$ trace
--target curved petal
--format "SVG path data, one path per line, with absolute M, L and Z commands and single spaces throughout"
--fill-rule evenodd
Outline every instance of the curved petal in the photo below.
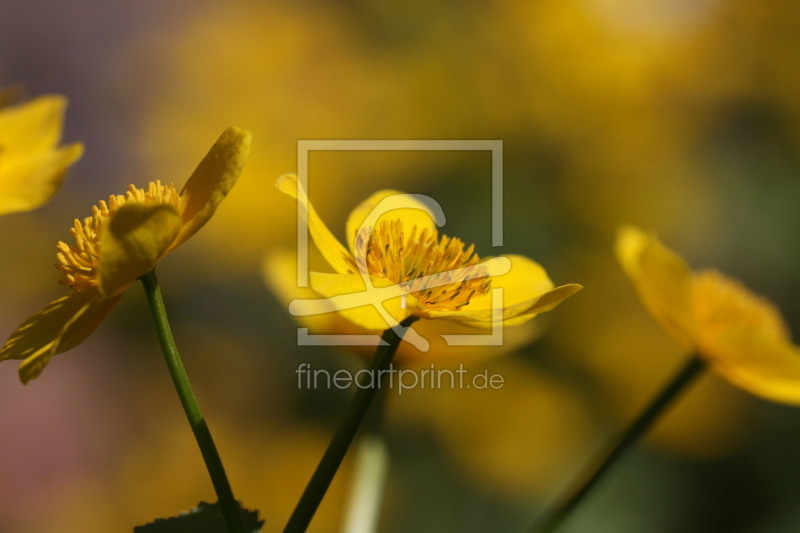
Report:
M 582 288 L 580 285 L 566 285 L 555 289 L 545 270 L 536 262 L 526 257 L 518 255 L 509 255 L 491 259 L 484 262 L 507 260 L 508 267 L 503 269 L 503 264 L 499 264 L 498 268 L 490 269 L 490 274 L 496 269 L 506 273 L 491 276 L 491 286 L 493 290 L 470 300 L 470 304 L 459 310 L 447 311 L 431 310 L 425 312 L 428 318 L 442 318 L 464 322 L 477 327 L 491 327 L 495 315 L 493 297 L 502 298 L 496 311 L 501 309 L 504 325 L 516 325 L 524 323 L 540 313 L 552 309 L 562 301 Z M 502 294 L 494 293 L 493 289 L 502 289 Z
M 625 226 L 619 230 L 615 244 L 615 249 L 618 260 L 635 287 L 645 307 L 673 338 L 689 350 L 694 346 L 696 337 L 696 327 L 691 305 L 691 278 L 690 271 L 685 261 L 679 256 L 659 242 L 657 238 L 631 226 Z
M 137 279 L 151 270 L 171 246 L 178 235 L 182 225 L 180 215 L 172 206 L 165 204 L 130 204 L 122 207 L 101 230 L 100 239 L 101 252 L 98 268 L 98 285 L 100 292 L 106 295 L 113 295 L 126 288 Z
M 309 200 L 305 190 L 300 185 L 295 174 L 286 174 L 278 179 L 276 186 L 280 191 L 299 201 L 298 205 L 308 225 L 309 231 L 317 247 L 327 261 L 336 272 L 343 274 L 355 271 L 355 266 L 350 253 L 345 248 L 330 231 L 318 215 Z
M 700 353 L 710 364 L 713 369 L 734 384 L 757 396 L 777 402 L 795 405 L 800 405 L 800 349 L 790 343 L 756 331 L 730 331 L 710 341 L 701 343 Z
M 312 288 L 327 299 L 307 300 L 294 300 L 290 305 L 290 313 L 297 316 L 337 311 L 353 323 L 370 330 L 384 330 L 391 326 L 378 310 L 379 306 L 398 323 L 412 314 L 418 308 L 418 304 L 414 298 L 405 294 L 398 286 L 382 278 L 371 277 L 372 288 L 368 291 L 360 274 L 335 274 L 310 272 L 310 284 Z
M 498 275 L 492 275 L 491 284 L 492 289 L 503 288 L 503 299 L 505 307 L 513 306 L 537 297 L 551 290 L 554 286 L 543 267 L 534 261 L 524 256 L 518 255 L 504 255 L 510 262 L 510 267 L 506 274 Z M 471 299 L 468 307 L 470 311 L 485 310 L 492 310 L 492 298 L 491 291 L 483 295 Z
M 212 217 L 218 206 L 235 184 L 241 173 L 249 155 L 252 137 L 251 132 L 234 127 L 230 127 L 223 133 L 198 166 L 183 188 L 181 194 L 184 204 L 182 215 L 184 225 L 172 248 L 176 248 L 191 237 Z
M 355 239 L 358 231 L 370 215 L 379 215 L 372 225 L 376 225 L 379 221 L 397 219 L 402 220 L 407 235 L 415 225 L 419 235 L 425 228 L 436 233 L 437 229 L 434 211 L 420 200 L 418 195 L 412 195 L 394 190 L 383 190 L 375 193 L 361 203 L 350 213 L 346 225 L 346 239 L 351 252 L 355 257 Z M 439 207 L 438 212 L 441 224 L 444 224 L 444 217 Z M 373 213 L 379 205 L 382 213 Z
M 28 153 L 50 149 L 57 145 L 61 138 L 62 133 L 64 112 L 68 101 L 62 96 L 52 95 L 37 98 L 23 104 L 0 110 L 0 150 L 5 153 Z
M 501 315 L 504 326 L 513 326 L 522 324 L 530 320 L 539 314 L 553 309 L 570 296 L 580 291 L 583 287 L 577 284 L 568 284 L 553 289 L 536 297 L 510 305 L 503 304 Z M 440 318 L 462 322 L 476 327 L 489 328 L 496 319 L 500 309 L 469 310 L 465 307 L 457 311 L 427 311 L 427 318 Z
M 32 210 L 48 202 L 58 191 L 63 181 L 67 168 L 80 158 L 83 152 L 83 145 L 76 143 L 62 148 L 31 154 L 26 157 L 6 157 L 0 152 L 0 215 L 16 212 Z
M 0 361 L 8 359 L 20 359 L 24 360 L 20 367 L 20 378 L 24 384 L 38 376 L 49 361 L 55 355 L 70 350 L 85 340 L 97 327 L 120 299 L 121 295 L 111 298 L 104 297 L 95 288 L 82 291 L 73 291 L 68 295 L 53 302 L 24 322 L 8 339 L 0 352 Z

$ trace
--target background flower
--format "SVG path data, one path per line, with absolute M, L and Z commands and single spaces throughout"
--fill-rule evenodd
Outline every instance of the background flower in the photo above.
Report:
M 800 405 L 800 349 L 791 342 L 791 334 L 778 309 L 765 297 L 754 294 L 740 283 L 714 270 L 691 271 L 685 260 L 660 242 L 657 237 L 628 225 L 619 231 L 615 245 L 618 260 L 633 283 L 644 305 L 665 330 L 686 350 L 704 360 L 711 369 L 731 382 L 756 395 L 772 401 Z
M 566 305 L 541 340 L 510 357 L 579 399 L 598 426 L 586 444 L 596 446 L 627 421 L 681 362 L 682 353 L 650 320 L 609 249 L 617 227 L 624 222 L 653 229 L 700 268 L 712 265 L 775 299 L 792 327 L 800 319 L 798 229 L 800 106 L 796 96 L 800 14 L 791 0 L 566 0 L 384 4 L 376 1 L 239 2 L 180 1 L 150 6 L 131 0 L 39 1 L 0 4 L 0 77 L 3 85 L 23 79 L 32 94 L 60 93 L 71 98 L 64 142 L 83 140 L 90 149 L 57 200 L 34 212 L 0 218 L 1 279 L 0 327 L 7 333 L 53 295 L 52 243 L 63 238 L 63 224 L 97 200 L 97 190 L 122 190 L 143 177 L 168 181 L 194 167 L 214 137 L 231 122 L 251 130 L 259 142 L 247 169 L 211 225 L 159 265 L 176 337 L 198 341 L 181 349 L 199 398 L 213 394 L 215 413 L 236 428 L 257 424 L 329 434 L 345 403 L 341 391 L 297 390 L 294 372 L 302 361 L 337 370 L 348 361 L 332 350 L 296 347 L 296 325 L 260 280 L 263 253 L 274 244 L 294 245 L 294 205 L 274 189 L 274 177 L 296 169 L 296 139 L 488 138 L 504 140 L 505 248 L 491 248 L 489 153 L 311 153 L 309 198 L 332 229 L 343 228 L 354 199 L 386 187 L 432 195 L 449 217 L 445 232 L 475 243 L 482 256 L 511 251 L 534 257 L 563 280 L 578 280 L 588 288 Z M 108 485 L 134 445 L 148 465 L 162 448 L 144 433 L 154 408 L 181 417 L 175 402 L 151 403 L 160 390 L 173 394 L 150 329 L 143 297 L 131 293 L 86 344 L 26 388 L 19 386 L 12 364 L 1 373 L 3 394 L 15 394 L 0 410 L 20 431 L 0 441 L 0 520 L 11 533 L 40 532 L 41 501 L 83 502 Z M 573 525 L 576 531 L 594 532 L 598 521 L 621 533 L 699 530 L 713 533 L 794 531 L 800 522 L 796 510 L 800 431 L 795 410 L 759 401 L 709 376 L 660 424 L 652 438 Z M 476 468 L 444 451 L 441 437 L 420 423 L 390 426 L 395 461 L 385 531 L 522 531 L 534 513 L 580 465 L 547 475 L 550 487 L 523 489 L 515 472 L 498 468 L 490 485 Z M 133 477 L 101 495 L 113 506 L 160 511 L 153 502 L 153 485 Z M 43 424 L 42 391 L 69 382 L 57 401 L 70 424 Z M 267 489 L 294 481 L 290 472 L 278 470 L 260 480 Z M 502 446 L 509 458 L 529 450 L 529 444 L 508 438 Z M 466 434 L 479 418 L 464 420 L 452 406 L 455 430 Z M 227 462 L 253 456 L 238 447 L 221 450 Z M 64 449 L 51 445 L 74 427 L 83 428 Z M 141 515 L 109 512 L 130 528 Z M 502 485 L 502 471 L 517 490 L 484 490 Z M 508 403 L 484 399 L 490 409 L 509 408 Z M 282 524 L 273 519 L 264 530 L 280 531 Z M 194 453 L 188 433 L 183 440 L 186 453 Z M 321 258 L 312 256 L 312 268 L 322 270 Z M 122 428 L 109 420 L 134 419 Z M 193 492 L 181 507 L 196 504 Z
M 67 103 L 65 98 L 60 96 L 46 96 L 13 106 L 12 90 L 0 91 L 0 179 L 0 215 L 34 209 L 49 201 L 56 193 L 60 187 L 68 167 L 80 158 L 83 152 L 83 145 L 76 143 L 62 147 L 58 147 L 62 134 L 64 113 Z

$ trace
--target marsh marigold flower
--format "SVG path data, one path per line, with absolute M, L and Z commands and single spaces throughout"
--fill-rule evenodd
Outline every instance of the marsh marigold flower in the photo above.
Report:
M 714 270 L 691 271 L 683 259 L 666 247 L 654 236 L 632 227 L 623 227 L 617 236 L 616 251 L 619 261 L 634 284 L 645 307 L 672 337 L 688 350 L 694 351 L 707 362 L 712 369 L 734 384 L 756 395 L 773 401 L 800 405 L 800 349 L 792 343 L 789 330 L 777 308 L 765 298 L 754 294 L 738 282 Z
M 60 96 L 43 96 L 19 105 L 5 106 L 12 98 L 9 91 L 0 92 L 0 215 L 35 209 L 50 200 L 60 188 L 67 168 L 81 157 L 84 147 L 79 143 L 58 147 L 62 134 L 64 112 L 67 104 L 66 99 Z
M 295 175 L 285 175 L 276 183 L 279 190 L 304 203 L 310 233 L 316 245 L 335 273 L 311 272 L 309 280 L 312 289 L 326 298 L 323 306 L 305 306 L 313 301 L 295 300 L 289 310 L 298 315 L 323 309 L 339 311 L 348 320 L 368 330 L 384 330 L 393 325 L 378 309 L 379 304 L 397 324 L 411 315 L 426 319 L 442 319 L 488 329 L 493 323 L 501 322 L 505 325 L 519 325 L 531 319 L 539 313 L 551 310 L 582 287 L 574 283 L 555 288 L 542 267 L 526 257 L 515 255 L 483 260 L 459 239 L 439 235 L 430 209 L 413 196 L 390 190 L 379 191 L 358 205 L 350 214 L 345 228 L 349 249 L 339 242 L 316 213 Z M 503 302 L 493 302 L 492 288 L 503 288 Z M 372 286 L 368 291 L 365 275 Z
M 504 331 L 502 345 L 448 345 L 443 335 L 466 335 L 475 333 L 475 328 L 452 321 L 432 320 L 415 322 L 414 328 L 429 344 L 428 352 L 422 352 L 415 346 L 407 342 L 400 343 L 393 361 L 408 367 L 426 365 L 433 361 L 442 368 L 451 363 L 475 362 L 509 353 L 534 341 L 546 329 L 542 323 L 532 321 Z M 297 282 L 297 253 L 293 250 L 278 248 L 268 252 L 263 261 L 263 279 L 279 301 L 288 307 L 293 300 L 319 298 L 311 287 L 298 287 Z M 313 335 L 362 335 L 375 334 L 375 330 L 368 330 L 348 320 L 340 313 L 329 312 L 324 314 L 294 317 L 299 325 L 307 328 Z M 359 353 L 366 357 L 372 357 L 375 346 L 348 346 L 348 351 Z
M 73 289 L 68 295 L 53 302 L 27 320 L 13 333 L 0 351 L 0 360 L 21 359 L 20 376 L 23 383 L 37 377 L 51 358 L 80 344 L 91 334 L 135 281 L 155 267 L 159 260 L 194 235 L 212 216 L 220 203 L 237 181 L 249 153 L 251 136 L 249 132 L 232 127 L 225 131 L 196 169 L 179 193 L 172 184 L 150 183 L 146 189 L 138 189 L 132 185 L 125 195 L 115 195 L 93 207 L 91 216 L 81 221 L 76 219 L 71 232 L 74 243 L 58 243 L 56 268 L 65 275 L 61 282 Z

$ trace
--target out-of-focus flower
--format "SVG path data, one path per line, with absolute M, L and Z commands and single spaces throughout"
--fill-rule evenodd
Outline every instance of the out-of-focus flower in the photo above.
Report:
M 24 384 L 38 376 L 51 358 L 80 344 L 91 334 L 135 281 L 154 268 L 158 261 L 192 236 L 211 218 L 220 203 L 237 181 L 249 153 L 251 136 L 249 132 L 232 127 L 225 131 L 196 169 L 180 193 L 170 184 L 150 183 L 147 190 L 135 188 L 132 184 L 126 195 L 113 195 L 93 208 L 93 214 L 82 222 L 76 219 L 71 233 L 76 244 L 59 243 L 56 266 L 64 275 L 62 283 L 74 289 L 71 293 L 53 302 L 27 320 L 13 333 L 0 351 L 0 360 L 21 359 L 20 377 Z
M 310 272 L 310 286 L 328 299 L 323 306 L 312 306 L 315 311 L 325 307 L 339 311 L 345 318 L 368 330 L 383 330 L 413 315 L 425 319 L 443 319 L 485 328 L 499 322 L 505 325 L 520 325 L 542 312 L 549 311 L 583 287 L 574 283 L 555 288 L 542 267 L 524 256 L 507 256 L 481 261 L 471 245 L 468 249 L 458 238 L 439 237 L 430 209 L 414 197 L 390 190 L 379 191 L 358 205 L 350 214 L 346 228 L 349 251 L 336 239 L 313 209 L 295 175 L 286 175 L 277 182 L 278 189 L 308 206 L 304 211 L 312 238 L 326 260 L 336 273 Z M 492 286 L 503 289 L 503 302 L 494 302 Z M 300 314 L 308 301 L 293 301 L 294 310 Z
M 566 364 L 576 369 L 585 381 L 591 383 L 591 404 L 596 411 L 594 417 L 611 431 L 632 420 L 652 398 L 653 391 L 663 386 L 663 379 L 683 363 L 686 354 L 647 314 L 613 256 L 608 254 L 608 238 L 604 249 L 587 251 L 575 261 L 582 267 L 582 282 L 596 289 L 561 310 L 557 320 L 548 332 L 548 347 L 558 355 L 553 364 Z M 684 396 L 644 439 L 647 446 L 673 456 L 702 460 L 718 459 L 739 451 L 754 432 L 754 405 L 752 396 L 709 371 L 693 385 L 692 393 Z M 614 313 L 607 313 L 609 301 L 614 301 Z M 574 335 L 576 324 L 581 324 L 581 335 Z M 626 291 L 630 292 L 628 298 L 621 297 Z
M 55 95 L 40 97 L 20 105 L 5 107 L 11 98 L 8 91 L 0 92 L 0 215 L 35 209 L 50 200 L 59 189 L 64 178 L 67 168 L 79 159 L 84 151 L 81 143 L 58 147 L 62 135 L 63 117 L 67 102 L 64 97 Z
M 645 307 L 669 334 L 685 348 L 694 351 L 706 361 L 712 369 L 736 385 L 756 395 L 776 402 L 800 404 L 800 350 L 791 342 L 789 330 L 776 307 L 764 298 L 752 293 L 739 283 L 714 270 L 691 272 L 684 260 L 666 247 L 654 236 L 632 227 L 625 227 L 619 231 L 616 243 L 617 257 L 634 284 Z

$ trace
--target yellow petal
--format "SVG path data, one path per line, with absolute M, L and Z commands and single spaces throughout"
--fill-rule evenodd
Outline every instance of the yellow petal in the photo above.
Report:
M 539 314 L 553 309 L 570 296 L 580 291 L 583 287 L 577 284 L 567 284 L 553 289 L 536 297 L 511 305 L 503 304 L 501 318 L 505 326 L 514 326 L 522 324 L 530 320 Z M 496 312 L 491 309 L 477 310 L 469 310 L 465 307 L 460 310 L 454 311 L 427 311 L 428 318 L 440 318 L 459 321 L 472 326 L 484 328 L 490 328 L 495 319 Z
M 336 272 L 344 274 L 355 270 L 351 255 L 330 231 L 318 215 L 309 200 L 306 193 L 298 182 L 297 176 L 293 174 L 288 174 L 283 176 L 277 181 L 276 186 L 279 190 L 295 199 L 300 199 L 298 207 L 302 209 L 307 206 L 307 213 L 304 209 L 302 213 L 307 222 L 310 233 L 317 247 L 327 261 Z
M 164 204 L 130 204 L 122 207 L 102 230 L 100 236 L 101 253 L 98 268 L 98 283 L 100 291 L 106 295 L 112 295 L 126 288 L 137 279 L 154 268 L 159 259 L 167 252 L 178 235 L 182 225 L 181 217 L 172 206 Z
M 534 261 L 524 256 L 518 255 L 506 255 L 501 257 L 507 258 L 510 262 L 510 267 L 505 274 L 491 276 L 491 288 L 502 288 L 504 292 L 504 302 L 507 307 L 518 304 L 539 296 L 555 287 L 543 267 Z M 471 299 L 468 307 L 471 311 L 480 310 L 492 310 L 491 292 L 481 296 Z
M 82 291 L 73 291 L 68 295 L 53 302 L 24 322 L 8 339 L 0 352 L 0 361 L 8 359 L 20 359 L 24 360 L 20 367 L 20 377 L 24 384 L 38 376 L 53 356 L 73 348 L 85 340 L 97 327 L 116 304 L 121 296 L 106 299 L 95 288 Z
M 693 349 L 696 337 L 696 327 L 691 305 L 691 276 L 688 266 L 682 258 L 659 242 L 657 238 L 631 226 L 625 226 L 619 230 L 615 244 L 616 255 L 625 272 L 632 281 L 645 307 L 670 335 L 686 349 Z
M 275 295 L 285 311 L 293 299 L 314 299 L 320 296 L 309 287 L 298 287 L 297 282 L 297 252 L 285 249 L 273 249 L 266 255 L 262 264 L 262 275 L 265 282 Z M 328 334 L 332 333 L 345 334 L 363 334 L 367 332 L 347 320 L 338 313 L 325 313 L 317 315 L 297 316 L 296 320 L 301 326 L 309 328 L 315 334 Z
M 250 132 L 231 126 L 223 133 L 198 166 L 181 191 L 184 204 L 182 215 L 184 226 L 174 244 L 173 249 L 191 237 L 212 217 L 218 206 L 235 184 L 241 174 L 250 152 L 252 136 Z
M 64 113 L 67 103 L 66 99 L 61 96 L 54 95 L 40 97 L 20 105 L 6 108 L 0 110 L 0 148 L 4 154 L 27 153 L 51 149 L 56 146 L 61 139 Z
M 346 318 L 356 324 L 369 330 L 384 330 L 391 326 L 376 307 L 380 306 L 398 323 L 412 314 L 419 307 L 414 297 L 404 295 L 399 287 L 382 278 L 371 277 L 371 282 L 374 288 L 368 292 L 361 274 L 335 274 L 310 272 L 310 285 L 318 293 L 329 299 L 309 300 L 294 300 L 290 306 L 290 313 L 298 316 L 316 312 L 325 312 L 338 311 Z
M 0 150 L 0 215 L 16 212 L 32 210 L 49 201 L 58 191 L 63 181 L 67 168 L 80 158 L 83 152 L 83 146 L 79 143 L 57 149 L 33 153 L 22 157 L 5 157 Z
M 491 276 L 491 289 L 503 289 L 501 306 L 504 325 L 518 325 L 531 319 L 539 313 L 551 310 L 567 298 L 581 289 L 581 285 L 571 284 L 553 289 L 553 284 L 542 267 L 537 263 L 526 257 L 518 255 L 500 256 L 510 261 L 510 267 L 505 274 Z M 479 327 L 490 327 L 495 313 L 493 311 L 492 290 L 485 294 L 471 299 L 469 305 L 453 311 L 442 311 L 430 310 L 425 313 L 430 318 L 442 318 L 466 322 Z
M 434 211 L 420 200 L 418 195 L 412 195 L 393 190 L 383 190 L 377 192 L 359 204 L 350 214 L 346 226 L 346 237 L 350 251 L 355 257 L 355 250 L 354 243 L 357 233 L 367 218 L 371 218 L 368 225 L 374 227 L 382 220 L 399 219 L 403 221 L 404 228 L 407 234 L 417 225 L 419 235 L 423 230 L 437 231 L 437 226 L 434 215 L 443 226 L 445 219 L 440 207 Z M 380 213 L 374 210 L 380 205 Z
M 772 401 L 796 405 L 800 405 L 800 349 L 788 342 L 757 331 L 735 331 L 731 330 L 711 340 L 705 340 L 700 347 L 700 354 L 710 362 L 711 368 L 736 385 L 755 395 Z

